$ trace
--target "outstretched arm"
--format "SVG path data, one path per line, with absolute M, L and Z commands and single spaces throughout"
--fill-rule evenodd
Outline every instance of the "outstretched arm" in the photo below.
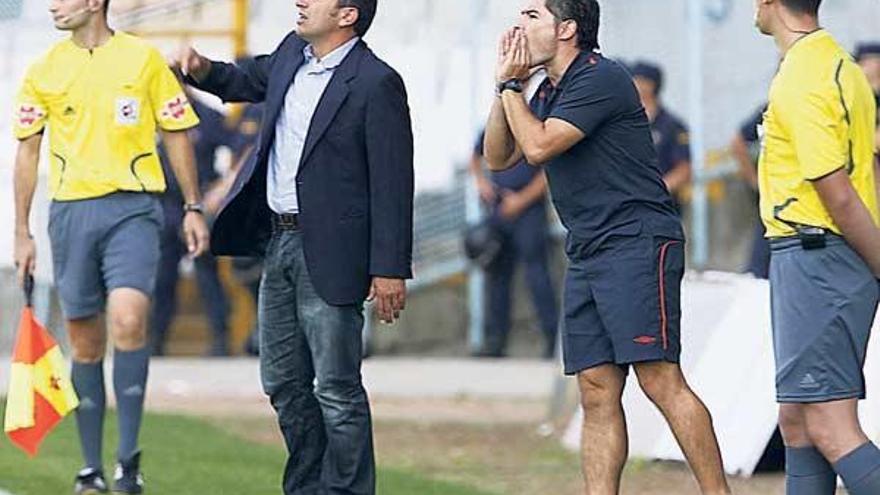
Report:
M 271 55 L 261 55 L 250 59 L 246 59 L 237 65 L 218 61 L 213 61 L 200 54 L 192 46 L 187 46 L 182 49 L 173 64 L 179 67 L 185 76 L 188 84 L 217 96 L 225 102 L 247 102 L 258 103 L 265 100 L 270 74 L 279 53 L 290 38 L 289 35 Z

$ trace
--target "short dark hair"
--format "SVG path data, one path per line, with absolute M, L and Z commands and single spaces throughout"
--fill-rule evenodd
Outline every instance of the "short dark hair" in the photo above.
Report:
M 783 5 L 790 10 L 797 13 L 817 16 L 822 0 L 781 0 Z
M 371 26 L 377 10 L 377 0 L 338 0 L 338 5 L 340 8 L 347 7 L 352 7 L 358 9 L 358 19 L 354 26 L 355 33 L 359 36 L 364 36 Z
M 558 22 L 573 20 L 577 25 L 578 46 L 582 49 L 590 51 L 599 49 L 598 37 L 600 25 L 600 7 L 597 0 L 545 0 L 547 9 L 554 15 Z
M 110 0 L 106 0 L 104 1 L 103 10 L 105 15 L 107 15 L 109 11 Z

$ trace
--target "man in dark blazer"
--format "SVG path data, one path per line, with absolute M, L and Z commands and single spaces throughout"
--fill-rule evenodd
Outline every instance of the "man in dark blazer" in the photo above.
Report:
M 284 477 L 285 494 L 375 494 L 375 475 L 370 411 L 360 374 L 364 299 L 375 298 L 380 321 L 392 323 L 405 306 L 405 279 L 411 278 L 413 167 L 412 131 L 404 83 L 397 73 L 372 53 L 362 40 L 376 12 L 376 0 L 298 0 L 297 27 L 273 53 L 238 65 L 210 61 L 188 47 L 181 53 L 179 63 L 192 84 L 227 101 L 265 102 L 265 123 L 253 158 L 241 171 L 213 227 L 213 248 L 218 255 L 265 255 L 264 275 L 259 302 L 261 379 L 275 409 L 290 454 Z

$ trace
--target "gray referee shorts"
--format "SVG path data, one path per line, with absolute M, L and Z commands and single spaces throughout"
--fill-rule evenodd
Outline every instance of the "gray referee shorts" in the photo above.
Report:
M 772 320 L 776 368 L 777 401 L 781 403 L 813 403 L 866 397 L 863 370 L 870 333 L 878 306 L 880 291 L 877 280 L 860 256 L 840 237 L 829 235 L 826 248 L 805 251 L 796 237 L 770 241 L 772 250 L 770 273 Z
M 152 194 L 121 192 L 98 198 L 73 201 L 55 201 L 50 205 L 49 236 L 51 241 L 54 277 L 65 318 L 72 320 L 96 316 L 104 310 L 107 294 L 118 288 L 132 288 L 152 297 L 160 252 L 160 230 L 163 220 L 161 208 L 158 199 Z

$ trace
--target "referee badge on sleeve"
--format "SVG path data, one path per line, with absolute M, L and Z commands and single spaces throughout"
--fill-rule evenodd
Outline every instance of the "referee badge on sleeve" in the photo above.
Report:
M 179 94 L 179 95 L 169 100 L 163 105 L 161 113 L 161 119 L 168 121 L 183 121 L 187 112 L 187 108 L 190 104 L 188 100 L 184 94 Z
M 21 104 L 16 111 L 16 121 L 19 127 L 23 129 L 29 129 L 38 124 L 43 119 L 46 117 L 46 113 L 44 109 L 36 105 L 28 104 Z
M 140 106 L 137 99 L 121 97 L 116 100 L 116 122 L 120 125 L 135 125 L 139 122 L 140 112 Z

